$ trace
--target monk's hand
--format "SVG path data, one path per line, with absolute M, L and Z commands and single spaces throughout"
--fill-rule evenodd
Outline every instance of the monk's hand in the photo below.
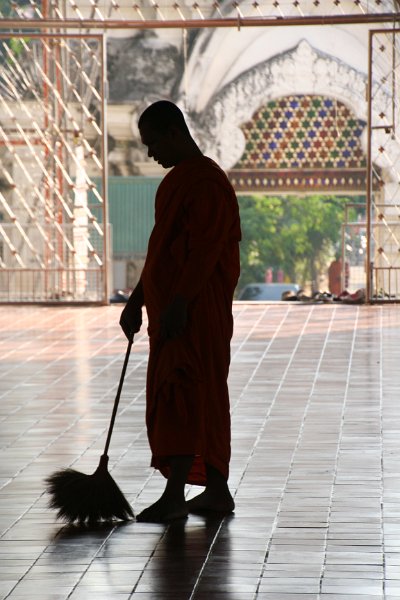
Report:
M 128 340 L 133 339 L 133 335 L 139 331 L 142 324 L 142 308 L 134 303 L 128 301 L 127 305 L 126 305 L 121 314 L 119 323 L 124 333 Z
M 161 315 L 161 337 L 164 339 L 171 339 L 182 335 L 185 329 L 187 321 L 187 302 L 185 298 L 179 295 L 177 295 Z

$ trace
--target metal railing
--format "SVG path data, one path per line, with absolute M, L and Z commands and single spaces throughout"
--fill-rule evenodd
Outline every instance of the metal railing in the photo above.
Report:
M 31 268 L 9 269 L 0 269 L 0 303 L 25 303 L 51 302 L 58 303 L 69 302 L 102 302 L 104 295 L 104 271 L 97 268 L 79 269 L 72 268 L 62 269 L 45 269 Z
M 391 266 L 385 267 L 376 267 L 372 266 L 372 295 L 371 302 L 396 302 L 400 301 L 400 267 L 395 267 Z

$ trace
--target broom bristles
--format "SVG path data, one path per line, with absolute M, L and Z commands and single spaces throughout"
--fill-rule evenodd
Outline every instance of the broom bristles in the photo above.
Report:
M 50 496 L 49 507 L 58 510 L 56 517 L 70 524 L 76 521 L 80 523 L 106 521 L 115 519 L 128 520 L 134 517 L 132 509 L 122 492 L 107 470 L 108 456 L 102 456 L 98 468 L 90 476 L 70 468 L 58 470 L 45 480 L 47 492 Z

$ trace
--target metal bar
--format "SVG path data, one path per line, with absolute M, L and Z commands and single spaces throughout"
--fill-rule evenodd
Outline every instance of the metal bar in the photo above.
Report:
M 379 294 L 378 283 L 376 283 L 375 294 L 377 295 L 371 300 L 375 303 L 383 302 L 388 303 L 399 303 L 400 301 L 398 290 L 398 285 L 397 283 L 399 279 L 400 267 L 388 266 L 390 267 L 374 267 L 374 271 L 376 272 L 375 281 L 378 282 L 378 278 L 380 274 L 384 273 L 388 273 L 388 281 L 389 279 L 388 291 L 383 293 L 385 294 L 380 299 Z M 392 291 L 393 282 L 392 275 L 395 277 L 394 282 L 395 289 Z
M 371 129 L 372 130 L 384 130 L 386 131 L 394 128 L 394 126 L 389 124 L 389 125 L 376 126 L 372 126 Z
M 341 286 L 342 290 L 346 289 L 345 282 L 346 284 L 346 251 L 345 234 L 346 228 L 352 225 L 365 225 L 365 222 L 360 221 L 354 222 L 349 221 L 349 209 L 354 208 L 360 208 L 365 209 L 365 204 L 358 202 L 350 202 L 345 205 L 345 213 L 344 222 L 341 227 L 341 255 L 342 259 L 341 280 Z
M 345 222 L 341 227 L 341 257 L 342 261 L 341 276 L 341 291 L 345 291 L 345 267 L 344 267 L 346 259 L 345 254 L 345 228 L 347 224 L 347 205 L 345 208 Z
M 19 32 L 10 32 L 4 33 L 3 25 L 6 19 L 1 19 L 2 32 L 0 32 L 0 39 L 8 39 L 12 36 L 19 37 L 27 37 L 35 39 L 49 38 L 53 39 L 59 37 L 63 39 L 93 39 L 98 40 L 102 33 L 89 34 L 91 33 L 84 34 L 78 33 L 51 33 L 47 32 L 35 33 L 29 33 L 29 37 Z M 57 24 L 64 23 L 64 21 L 60 21 L 53 19 L 52 22 Z M 42 25 L 43 21 L 39 21 L 35 22 L 35 28 L 37 22 L 39 30 L 41 27 L 38 25 Z M 80 27 L 81 29 L 85 26 L 81 25 Z M 30 21 L 31 25 L 32 28 L 32 21 Z
M 94 286 L 91 290 L 95 292 L 97 298 L 99 298 L 101 281 L 98 269 L 69 269 L 47 268 L 46 270 L 35 268 L 17 267 L 0 269 L 0 279 L 3 283 L 5 278 L 7 285 L 3 285 L 0 291 L 0 305 L 11 303 L 40 304 L 69 305 L 73 304 L 80 305 L 98 305 L 103 303 L 101 299 L 81 300 L 76 300 L 72 299 L 66 300 L 62 294 L 57 293 L 57 277 L 63 276 L 70 277 L 75 273 L 83 273 L 93 275 Z M 50 286 L 46 289 L 45 285 L 44 275 L 51 278 Z M 13 279 L 14 285 L 10 284 Z
M 108 92 L 107 80 L 106 45 L 104 35 L 100 39 L 101 57 L 100 88 L 102 115 L 102 121 L 101 125 L 102 129 L 101 150 L 102 172 L 102 196 L 103 200 L 102 204 L 103 222 L 103 265 L 104 273 L 103 277 L 104 293 L 104 303 L 108 305 L 109 293 L 109 262 L 110 258 L 109 254 L 108 233 L 108 174 L 107 157 L 108 153 L 107 146 L 107 100 L 106 95 Z
M 367 232 L 367 249 L 366 272 L 366 299 L 368 303 L 372 300 L 371 280 L 371 223 L 372 201 L 372 146 L 371 142 L 372 128 L 372 62 L 373 40 L 373 31 L 369 31 L 368 56 L 368 72 L 367 95 L 368 108 L 367 113 L 367 128 L 368 132 L 367 137 L 367 177 L 366 188 L 367 205 L 366 210 Z
M 14 146 L 26 146 L 26 142 L 23 140 L 10 140 L 9 143 L 10 144 Z M 30 143 L 33 145 L 43 145 L 43 143 L 41 139 L 33 138 L 35 139 L 30 139 Z M 5 146 L 8 144 L 2 140 L 0 140 L 0 146 Z
M 45 109 L 43 116 L 43 124 L 44 132 L 49 131 L 50 113 L 51 109 L 50 104 L 50 90 L 48 82 L 50 75 L 50 55 L 48 47 L 41 38 L 40 42 L 43 49 L 43 70 L 46 76 L 42 82 L 43 92 L 43 100 Z M 45 144 L 44 153 L 44 160 L 45 170 L 50 174 L 44 176 L 44 202 L 45 210 L 47 214 L 53 213 L 54 206 L 52 201 L 53 195 L 50 183 L 51 155 L 51 151 L 48 144 Z M 48 18 L 50 13 L 48 0 L 44 0 L 43 5 L 43 14 L 44 18 Z M 47 244 L 44 250 L 44 256 L 47 267 L 51 262 L 51 255 Z M 44 285 L 45 294 L 47 295 L 49 284 L 49 274 L 47 269 L 46 271 Z M 48 234 L 49 243 L 51 244 L 51 222 L 47 222 L 46 227 Z M 48 33 L 45 29 L 42 33 L 47 37 Z M 52 222 L 57 222 L 55 214 Z M 41 198 L 38 194 L 36 198 Z
M 400 33 L 400 28 L 396 29 L 397 28 L 394 28 L 390 30 L 386 29 L 375 29 L 373 30 L 373 34 L 381 34 L 396 33 Z M 400 24 L 400 13 L 396 15 L 396 19 L 394 19 L 394 22 L 397 22 L 397 20 Z
M 396 34 L 395 29 L 393 29 L 392 38 L 392 110 L 393 136 L 397 135 L 396 134 L 396 113 L 395 109 L 396 97 Z
M 68 143 L 63 137 L 57 123 L 49 112 L 48 108 L 44 107 L 45 114 L 51 119 L 53 127 L 57 130 L 57 132 L 62 138 L 64 144 L 67 150 L 74 161 L 76 160 L 75 156 Z M 79 130 L 79 126 L 76 122 L 57 90 L 53 88 L 53 93 L 74 125 L 75 130 Z M 91 154 L 94 161 L 98 162 L 95 152 L 84 137 L 83 141 L 87 149 Z M 49 90 L 51 86 L 51 81 L 41 67 L 38 64 L 38 69 L 45 82 L 49 83 Z M 54 38 L 58 36 L 63 38 L 66 37 L 76 37 L 62 34 L 49 34 L 44 37 Z M 63 166 L 58 159 L 58 155 L 53 153 L 53 160 L 56 161 L 63 170 Z M 62 202 L 62 197 L 59 193 L 57 187 L 53 190 Z M 36 94 L 33 88 L 32 92 L 40 104 L 42 104 L 41 100 Z M 101 38 L 101 34 L 91 36 L 100 42 Z M 69 179 L 69 175 L 64 168 L 64 174 L 68 182 Z M 91 220 L 93 216 L 89 210 L 88 215 Z M 23 37 L 20 33 L 14 35 L 17 37 Z M 101 236 L 103 234 L 99 227 L 98 231 Z M 87 182 L 90 186 L 91 182 L 88 177 Z M 103 166 L 99 163 L 97 166 L 100 168 Z M 73 181 L 69 181 L 70 184 L 73 185 Z M 95 188 L 94 192 L 97 197 Z M 45 43 L 43 47 L 47 47 Z M 102 202 L 101 198 L 98 199 Z
M 197 19 L 177 20 L 166 20 L 162 21 L 154 19 L 144 21 L 140 20 L 109 19 L 104 21 L 92 19 L 49 19 L 35 20 L 34 24 L 35 28 L 55 28 L 60 29 L 64 28 L 93 29 L 142 29 L 183 28 L 195 29 L 212 27 L 216 28 L 267 27 L 329 25 L 378 23 L 400 23 L 400 14 L 392 13 L 382 13 L 378 14 L 371 14 L 323 16 L 291 17 L 238 17 Z M 19 29 L 32 29 L 32 20 L 14 19 L 2 19 L 2 29 Z M 28 35 L 32 37 L 33 33 Z

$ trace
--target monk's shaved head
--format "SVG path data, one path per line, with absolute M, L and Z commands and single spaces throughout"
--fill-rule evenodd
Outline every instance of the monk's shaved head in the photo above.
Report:
M 141 140 L 148 150 L 148 157 L 153 159 L 165 168 L 169 168 L 176 165 L 182 161 L 192 157 L 203 155 L 191 135 L 182 112 L 174 103 L 163 100 L 154 103 L 147 108 L 141 115 L 139 119 L 138 124 Z
M 175 127 L 185 133 L 190 134 L 182 111 L 173 103 L 165 100 L 161 100 L 154 103 L 147 108 L 141 115 L 138 122 L 139 129 L 143 128 L 143 124 L 148 124 L 155 130 L 162 132 L 164 132 L 170 128 Z

